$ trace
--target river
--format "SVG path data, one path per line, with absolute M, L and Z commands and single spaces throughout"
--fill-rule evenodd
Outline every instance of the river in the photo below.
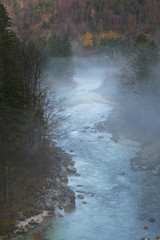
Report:
M 133 158 L 140 149 L 140 144 L 136 142 L 121 137 L 119 142 L 112 141 L 112 134 L 105 132 L 99 132 L 95 130 L 94 124 L 101 122 L 109 116 L 113 112 L 114 106 L 110 100 L 105 99 L 95 91 L 103 82 L 105 76 L 111 77 L 114 72 L 110 68 L 96 67 L 90 64 L 82 70 L 77 67 L 74 76 L 74 81 L 78 84 L 72 89 L 68 88 L 60 91 L 60 96 L 65 97 L 65 107 L 64 114 L 70 117 L 63 126 L 63 133 L 57 144 L 62 147 L 65 151 L 73 155 L 73 159 L 78 172 L 81 176 L 69 176 L 69 186 L 76 192 L 76 196 L 81 193 L 85 199 L 76 198 L 76 208 L 71 210 L 61 211 L 65 218 L 53 217 L 48 225 L 43 230 L 43 237 L 47 240 L 120 240 L 138 240 L 144 237 L 152 239 L 160 234 L 160 219 L 159 215 L 160 211 L 160 184 L 159 177 L 152 177 L 144 172 L 135 172 L 131 170 L 130 163 L 130 159 Z M 156 222 L 152 223 L 147 220 L 152 217 L 156 218 Z M 149 229 L 145 230 L 144 227 L 148 225 Z
M 62 211 L 64 218 L 53 218 L 52 222 L 45 233 L 45 238 L 49 240 L 109 240 L 113 239 L 118 240 L 140 239 L 144 237 L 153 238 L 160 234 L 160 219 L 159 215 L 160 205 L 159 207 L 160 197 L 159 178 L 155 177 L 151 177 L 144 172 L 135 172 L 130 169 L 130 159 L 134 157 L 136 153 L 140 149 L 140 145 L 136 142 L 124 139 L 116 143 L 112 140 L 112 134 L 108 133 L 101 133 L 94 130 L 94 124 L 103 121 L 104 116 L 106 120 L 111 113 L 114 107 L 111 102 L 96 94 L 94 90 L 100 86 L 105 76 L 111 77 L 114 73 L 113 69 L 105 69 L 102 67 L 93 67 L 92 64 L 82 70 L 77 68 L 73 79 L 77 83 L 77 87 L 73 89 L 61 91 L 61 96 L 65 97 L 65 114 L 70 116 L 69 120 L 65 123 L 63 127 L 65 135 L 57 143 L 69 153 L 72 152 L 75 165 L 80 176 L 71 176 L 69 180 L 69 185 L 77 194 L 82 191 L 81 195 L 85 195 L 83 201 L 77 197 L 75 210 L 69 211 Z M 152 217 L 156 218 L 156 223 L 151 223 L 147 220 Z M 149 226 L 148 230 L 144 230 L 144 226 Z

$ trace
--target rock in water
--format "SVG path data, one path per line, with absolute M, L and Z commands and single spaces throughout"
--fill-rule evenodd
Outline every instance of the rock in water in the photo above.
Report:
M 155 218 L 151 217 L 153 218 L 149 218 L 148 221 L 152 223 L 154 223 L 156 221 Z
M 82 194 L 78 194 L 77 197 L 80 199 L 84 199 L 84 196 Z
M 76 168 L 75 168 L 72 166 L 68 166 L 67 169 L 68 173 L 76 173 L 77 172 Z
M 90 129 L 90 126 L 85 126 L 82 128 L 86 129 Z
M 144 226 L 144 229 L 147 230 L 150 228 L 148 226 Z
M 63 218 L 65 218 L 63 217 L 65 216 L 60 213 L 58 213 L 58 217 Z
M 67 188 L 66 193 L 66 198 L 67 196 L 70 200 L 70 202 L 75 204 L 75 193 L 69 188 Z
M 155 176 L 159 175 L 159 171 L 157 170 L 152 170 L 152 174 Z

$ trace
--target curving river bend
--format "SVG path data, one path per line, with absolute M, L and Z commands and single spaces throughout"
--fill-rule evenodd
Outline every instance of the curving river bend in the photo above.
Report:
M 140 145 L 136 142 L 121 138 L 119 142 L 115 143 L 112 139 L 112 134 L 108 133 L 101 133 L 94 130 L 94 124 L 101 122 L 111 114 L 114 106 L 111 102 L 107 101 L 101 96 L 93 91 L 100 86 L 105 76 L 111 77 L 113 73 L 109 68 L 107 72 L 102 67 L 96 68 L 89 65 L 82 71 L 77 68 L 74 76 L 74 80 L 77 84 L 76 88 L 68 90 L 68 89 L 61 91 L 60 95 L 65 98 L 65 109 L 64 114 L 71 116 L 63 126 L 64 135 L 58 141 L 58 145 L 68 152 L 72 154 L 75 165 L 80 176 L 71 176 L 69 179 L 69 186 L 78 194 L 82 194 L 84 199 L 76 198 L 76 209 L 69 211 L 62 211 L 64 218 L 55 217 L 50 220 L 50 224 L 44 227 L 43 232 L 44 239 L 51 240 L 131 240 L 138 240 L 144 237 L 153 238 L 160 234 L 160 181 L 158 177 L 150 177 L 144 172 L 135 172 L 130 169 L 130 159 L 134 157 L 136 153 L 140 149 Z M 152 217 L 156 218 L 156 223 L 151 223 L 147 220 Z M 144 226 L 149 226 L 148 230 L 144 230 Z
M 70 212 L 63 212 L 65 216 L 63 219 L 59 218 L 53 218 L 52 222 L 45 233 L 45 238 L 49 240 L 109 240 L 113 239 L 118 240 L 140 239 L 144 237 L 154 238 L 160 234 L 160 189 L 159 178 L 155 177 L 149 177 L 145 172 L 135 172 L 130 169 L 130 159 L 134 157 L 139 148 L 139 144 L 126 139 L 122 139 L 116 143 L 112 140 L 112 135 L 108 133 L 94 132 L 94 124 L 103 120 L 104 115 L 106 119 L 112 113 L 113 105 L 94 92 L 93 90 L 98 88 L 102 82 L 105 75 L 111 76 L 112 72 L 107 72 L 102 68 L 95 68 L 89 66 L 82 72 L 77 70 L 73 78 L 77 83 L 77 87 L 72 90 L 63 90 L 60 95 L 66 98 L 65 105 L 65 114 L 71 116 L 63 127 L 64 131 L 67 134 L 57 142 L 62 148 L 68 152 L 73 151 L 73 160 L 75 160 L 75 166 L 80 176 L 74 176 L 70 177 L 69 184 L 74 191 L 78 194 L 82 191 L 85 199 L 76 198 L 76 209 Z M 151 223 L 147 220 L 152 216 L 156 219 L 156 223 Z M 148 230 L 144 230 L 144 226 L 149 226 Z

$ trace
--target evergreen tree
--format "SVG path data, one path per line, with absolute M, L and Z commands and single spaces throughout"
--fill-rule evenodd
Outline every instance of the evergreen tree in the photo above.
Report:
M 64 36 L 64 37 L 62 41 L 62 53 L 63 57 L 71 57 L 72 55 L 72 50 L 71 41 L 70 43 L 69 38 L 67 32 Z
M 72 55 L 72 49 L 71 42 L 69 40 L 67 32 L 62 39 L 58 36 L 55 34 L 48 40 L 49 50 L 50 56 L 53 57 L 71 57 Z
M 61 54 L 62 50 L 61 43 L 61 39 L 55 34 L 48 40 L 49 50 L 49 55 L 52 57 L 58 57 L 62 56 L 62 52 Z
M 22 141 L 22 137 L 23 133 L 22 128 L 23 123 L 24 107 L 25 101 L 23 93 L 23 80 L 21 77 L 20 69 L 17 63 L 17 58 L 15 53 L 15 49 L 18 45 L 18 40 L 13 33 L 9 30 L 10 24 L 10 19 L 7 14 L 6 10 L 2 4 L 0 4 L 0 26 L 2 26 L 0 29 L 0 152 L 1 150 L 0 161 L 1 167 L 3 170 L 3 190 L 5 203 L 9 201 L 9 176 L 13 167 L 15 159 L 17 160 L 19 157 L 18 155 L 20 150 L 19 146 Z

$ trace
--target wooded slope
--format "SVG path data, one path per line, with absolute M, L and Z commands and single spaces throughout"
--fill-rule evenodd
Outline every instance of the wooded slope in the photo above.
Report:
M 156 0 L 81 0 L 82 1 L 75 0 L 5 0 L 1 0 L 6 5 L 8 10 L 13 18 L 15 30 L 21 30 L 28 27 L 41 33 L 50 35 L 50 33 L 57 32 L 61 35 L 67 32 L 72 38 L 77 38 L 88 31 L 95 33 L 112 30 L 120 33 L 124 33 L 128 36 L 134 36 L 135 33 L 141 32 L 150 33 L 155 32 L 160 23 L 160 1 Z

